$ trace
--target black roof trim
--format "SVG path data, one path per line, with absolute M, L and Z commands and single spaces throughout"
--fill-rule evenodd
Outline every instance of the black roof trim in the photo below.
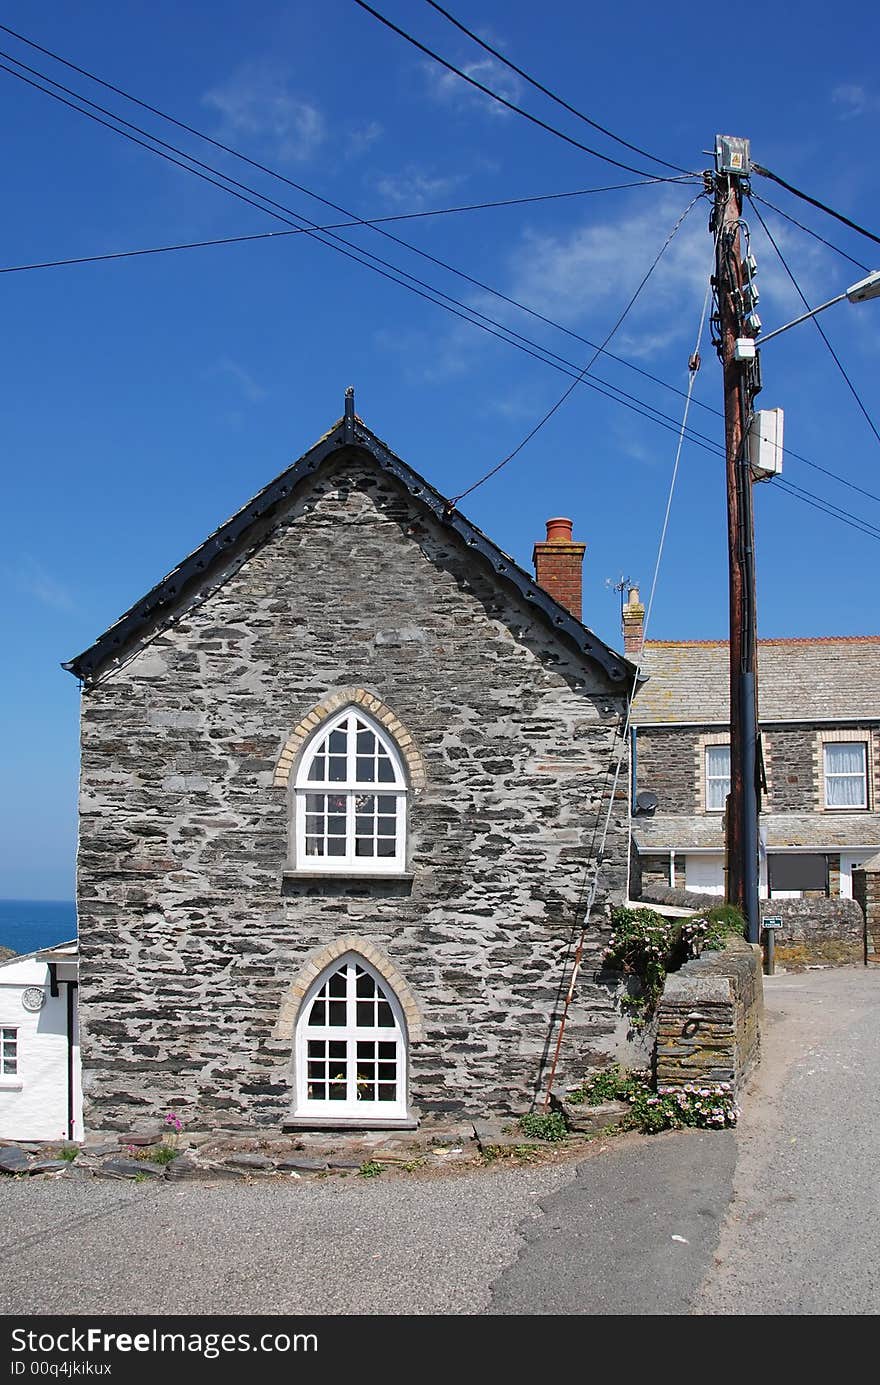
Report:
M 350 447 L 368 452 L 383 470 L 394 476 L 442 524 L 454 530 L 471 550 L 481 555 L 497 577 L 512 584 L 528 603 L 540 611 L 553 628 L 573 642 L 579 651 L 599 664 L 611 680 L 622 684 L 636 677 L 637 667 L 618 654 L 544 590 L 521 567 L 455 509 L 447 499 L 389 449 L 354 413 L 347 395 L 345 416 L 294 464 L 274 479 L 120 618 L 89 648 L 61 666 L 85 683 L 94 682 L 109 665 L 121 659 L 145 629 L 159 630 L 179 607 L 195 595 L 210 577 L 227 566 L 231 555 L 239 552 L 248 536 L 257 541 L 270 530 L 279 511 L 288 504 L 296 489 L 334 453 Z

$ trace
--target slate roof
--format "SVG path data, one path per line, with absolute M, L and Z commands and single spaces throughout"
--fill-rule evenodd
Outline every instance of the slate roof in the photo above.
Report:
M 859 721 L 880 719 L 880 635 L 759 640 L 758 653 L 759 714 L 762 725 L 778 721 Z M 646 641 L 641 658 L 641 669 L 649 677 L 634 701 L 633 720 L 639 726 L 662 723 L 693 724 L 729 723 L 729 658 L 727 641 Z
M 880 843 L 880 813 L 844 813 L 761 814 L 760 823 L 770 849 L 802 847 L 825 851 L 871 847 Z M 654 817 L 634 817 L 632 825 L 633 835 L 640 853 L 697 850 L 724 851 L 722 815 L 697 816 L 665 814 Z
M 61 666 L 88 685 L 137 645 L 139 639 L 160 630 L 175 613 L 221 582 L 249 550 L 283 520 L 296 494 L 324 462 L 347 449 L 368 455 L 382 470 L 395 476 L 407 489 L 414 502 L 424 507 L 439 522 L 454 531 L 500 582 L 511 584 L 554 630 L 567 638 L 582 654 L 599 664 L 610 679 L 625 689 L 637 675 L 637 667 L 603 641 L 541 587 L 530 575 L 472 524 L 457 509 L 375 435 L 354 412 L 353 391 L 348 390 L 345 415 L 296 462 L 262 490 L 109 628 L 91 647 Z

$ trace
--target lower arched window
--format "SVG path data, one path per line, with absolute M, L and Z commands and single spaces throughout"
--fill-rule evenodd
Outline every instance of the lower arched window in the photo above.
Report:
M 398 1120 L 406 1116 L 406 1050 L 405 1023 L 397 998 L 379 974 L 360 956 L 352 952 L 332 964 L 314 983 L 302 1006 L 296 1034 L 296 1116 L 303 1117 L 352 1119 L 367 1121 Z

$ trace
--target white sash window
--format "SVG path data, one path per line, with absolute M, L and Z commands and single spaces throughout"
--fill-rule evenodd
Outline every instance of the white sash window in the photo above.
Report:
M 406 1048 L 404 1019 L 397 998 L 376 971 L 361 957 L 353 952 L 334 964 L 315 981 L 303 1004 L 296 1032 L 296 1113 L 297 1117 L 342 1118 L 375 1121 L 385 1119 L 398 1120 L 406 1116 Z
M 301 760 L 295 783 L 295 849 L 297 870 L 326 872 L 381 873 L 404 871 L 406 863 L 406 782 L 400 756 L 391 739 L 360 709 L 349 708 L 320 727 Z

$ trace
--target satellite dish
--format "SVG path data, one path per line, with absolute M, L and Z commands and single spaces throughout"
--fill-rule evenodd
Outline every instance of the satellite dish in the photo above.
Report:
M 643 790 L 636 795 L 636 807 L 639 812 L 649 813 L 654 811 L 658 804 L 658 798 L 657 794 L 649 790 Z

